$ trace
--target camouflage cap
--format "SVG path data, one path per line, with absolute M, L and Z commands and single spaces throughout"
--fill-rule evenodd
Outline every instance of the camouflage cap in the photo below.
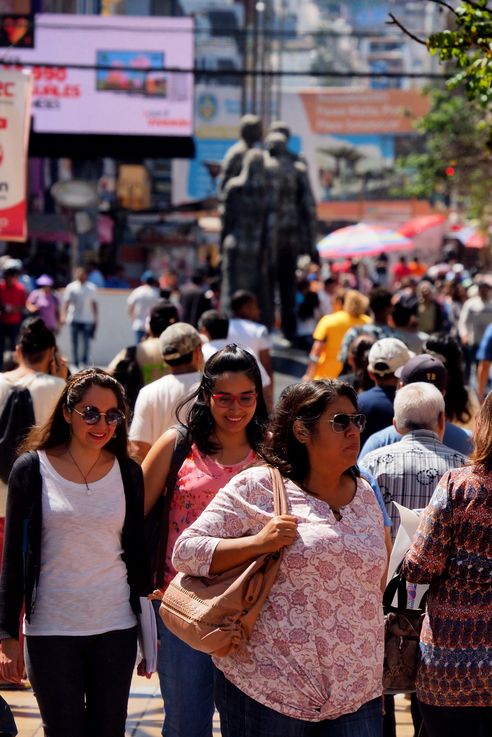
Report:
M 196 329 L 190 324 L 182 322 L 176 322 L 165 329 L 161 334 L 159 340 L 161 350 L 164 360 L 175 360 L 193 352 L 197 347 L 201 346 L 201 340 L 200 335 Z

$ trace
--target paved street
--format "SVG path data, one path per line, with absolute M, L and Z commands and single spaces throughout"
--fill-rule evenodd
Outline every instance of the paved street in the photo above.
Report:
M 162 721 L 162 701 L 160 695 L 158 680 L 155 675 L 148 681 L 135 675 L 133 681 L 129 704 L 126 737 L 160 737 Z M 19 732 L 18 737 L 43 737 L 43 732 L 35 698 L 31 690 L 23 691 L 0 691 L 1 695 L 7 700 L 13 711 Z M 402 697 L 396 697 L 397 737 L 414 737 L 409 708 L 409 702 Z M 214 737 L 219 737 L 220 733 L 218 714 L 214 720 Z

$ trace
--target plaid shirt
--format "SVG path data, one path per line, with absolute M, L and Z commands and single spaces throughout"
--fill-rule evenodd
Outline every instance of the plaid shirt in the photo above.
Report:
M 427 430 L 417 430 L 404 435 L 400 441 L 373 451 L 364 456 L 360 465 L 369 471 L 379 484 L 387 510 L 392 520 L 392 539 L 396 536 L 400 520 L 398 511 L 391 501 L 396 502 L 411 509 L 418 509 L 426 507 L 439 480 L 447 471 L 464 465 L 467 460 L 465 456 L 442 443 L 435 432 Z

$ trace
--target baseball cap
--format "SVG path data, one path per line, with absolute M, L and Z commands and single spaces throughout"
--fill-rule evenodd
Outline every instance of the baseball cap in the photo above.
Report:
M 157 281 L 154 272 L 151 270 L 145 270 L 142 274 L 140 278 L 141 283 L 146 283 L 151 280 Z
M 43 274 L 36 280 L 36 284 L 39 286 L 53 286 L 54 282 L 52 278 L 48 275 L 47 274 Z
M 4 262 L 3 266 L 3 270 L 6 271 L 17 272 L 21 272 L 23 268 L 22 260 L 14 258 L 9 258 Z
M 432 384 L 443 393 L 446 385 L 447 375 L 447 371 L 442 361 L 431 355 L 427 354 L 422 354 L 413 357 L 406 363 L 395 371 L 395 374 L 404 385 L 417 382 L 424 382 Z
M 394 374 L 397 369 L 404 364 L 414 355 L 401 340 L 392 337 L 380 339 L 374 343 L 369 352 L 368 357 L 368 369 L 373 373 L 382 377 L 390 374 Z
M 196 329 L 190 324 L 182 322 L 176 322 L 165 329 L 161 334 L 159 339 L 162 355 L 165 360 L 175 360 L 193 352 L 199 346 L 201 346 L 201 340 L 200 335 Z

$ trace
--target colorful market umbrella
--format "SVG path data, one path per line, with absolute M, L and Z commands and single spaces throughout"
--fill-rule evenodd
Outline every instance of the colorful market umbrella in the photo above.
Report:
M 329 259 L 376 256 L 383 252 L 389 252 L 413 249 L 413 241 L 398 232 L 385 227 L 373 224 L 360 223 L 339 229 L 326 236 L 316 245 L 321 257 Z
M 478 228 L 470 225 L 462 227 L 457 230 L 453 229 L 450 235 L 460 241 L 465 247 L 474 248 L 483 248 L 489 242 L 489 238 L 486 233 L 485 233 Z
M 421 234 L 437 226 L 443 226 L 446 221 L 446 216 L 442 214 L 432 214 L 428 215 L 424 215 L 415 217 L 408 221 L 398 228 L 399 232 L 408 238 L 412 238 Z

